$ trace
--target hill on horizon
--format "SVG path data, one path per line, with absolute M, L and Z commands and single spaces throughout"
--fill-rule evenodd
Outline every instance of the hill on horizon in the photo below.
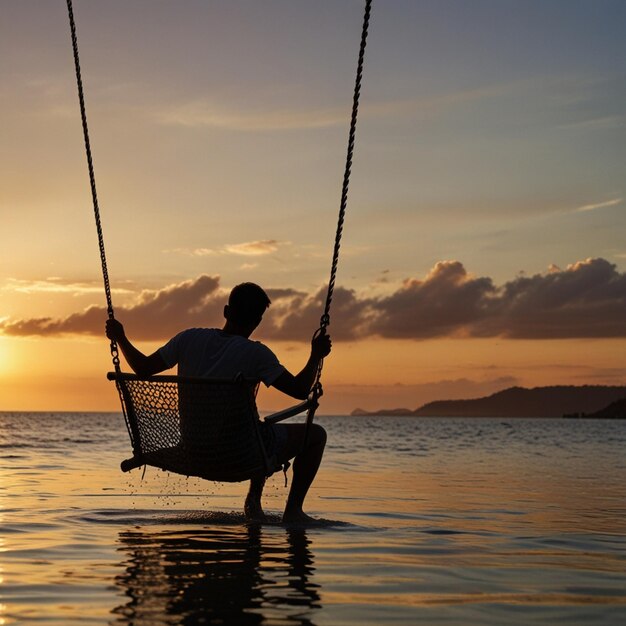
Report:
M 482 398 L 458 400 L 442 400 L 430 402 L 414 410 L 408 409 L 390 409 L 373 412 L 356 409 L 351 415 L 393 415 L 435 417 L 561 417 L 565 415 L 598 414 L 608 405 L 626 398 L 626 386 L 583 385 L 577 386 L 559 385 L 533 388 L 511 387 Z

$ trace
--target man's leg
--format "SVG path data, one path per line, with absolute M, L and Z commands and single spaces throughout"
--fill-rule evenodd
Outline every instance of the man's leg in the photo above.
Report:
M 317 424 L 311 424 L 305 448 L 303 446 L 306 429 L 306 424 L 296 424 L 292 425 L 285 425 L 288 430 L 288 438 L 279 461 L 284 462 L 295 457 L 293 464 L 293 478 L 283 517 L 283 522 L 298 523 L 306 523 L 316 521 L 303 512 L 303 502 L 316 475 L 321 462 L 327 438 L 325 430 Z
M 244 506 L 244 512 L 245 516 L 249 521 L 258 522 L 266 522 L 267 518 L 262 509 L 261 498 L 266 479 L 264 475 L 260 475 L 251 479 L 249 489 Z

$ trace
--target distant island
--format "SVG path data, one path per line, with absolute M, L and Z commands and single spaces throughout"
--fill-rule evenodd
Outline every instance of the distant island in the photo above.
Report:
M 517 387 L 508 388 L 488 396 L 474 399 L 433 401 L 413 410 L 405 408 L 387 409 L 376 411 L 354 410 L 350 415 L 357 416 L 376 415 L 381 416 L 452 417 L 573 417 L 614 418 L 621 419 L 626 418 L 626 386 L 583 385 L 585 386 L 553 386 L 529 388 Z

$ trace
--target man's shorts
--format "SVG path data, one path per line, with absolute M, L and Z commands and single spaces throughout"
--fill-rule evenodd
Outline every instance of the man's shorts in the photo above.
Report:
M 286 426 L 281 424 L 267 424 L 263 422 L 260 422 L 260 429 L 263 440 L 268 456 L 271 457 L 275 455 L 278 460 L 283 460 L 288 439 L 288 430 Z

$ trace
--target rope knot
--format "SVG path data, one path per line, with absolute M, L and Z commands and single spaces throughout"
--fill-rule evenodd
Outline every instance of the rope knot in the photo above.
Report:
M 321 316 L 320 321 L 320 329 L 323 330 L 330 324 L 330 317 L 329 313 L 325 313 Z
M 313 400 L 315 401 L 323 395 L 323 390 L 322 383 L 318 380 L 313 386 L 310 394 Z

